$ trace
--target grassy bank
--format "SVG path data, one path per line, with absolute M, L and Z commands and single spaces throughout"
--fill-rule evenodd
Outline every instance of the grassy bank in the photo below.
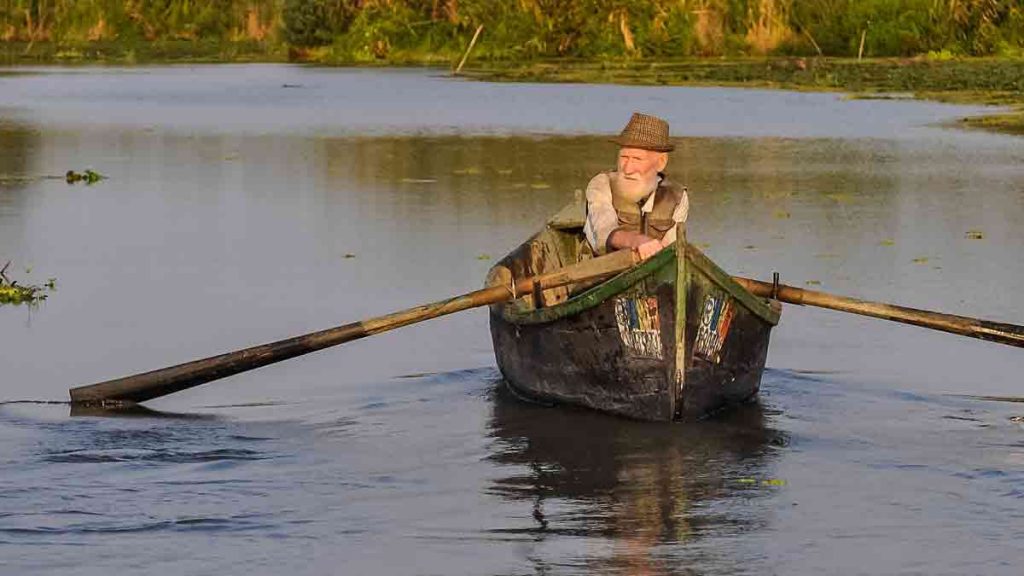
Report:
M 1024 135 L 1024 59 L 999 59 L 991 58 L 957 59 L 918 58 L 908 59 L 867 59 L 797 58 L 746 59 L 693 59 L 654 62 L 642 61 L 595 62 L 579 61 L 545 61 L 521 63 L 483 63 L 463 71 L 466 76 L 482 80 L 507 81 L 605 83 L 649 85 L 728 86 L 847 92 L 856 97 L 885 98 L 894 95 L 954 103 L 998 105 L 1014 108 L 1012 113 L 963 119 L 962 126 Z
M 0 3 L 0 41 L 66 45 L 115 40 L 135 44 L 175 40 L 232 42 L 261 41 L 312 53 L 315 59 L 337 62 L 388 61 L 450 57 L 460 52 L 479 26 L 487 30 L 476 54 L 489 59 L 583 58 L 592 60 L 762 56 L 898 57 L 935 53 L 963 56 L 1011 56 L 1024 54 L 1024 4 L 1016 0 L 396 0 L 5 0 Z
M 288 60 L 288 49 L 282 45 L 253 41 L 187 40 L 171 39 L 149 42 L 136 42 L 113 40 L 82 42 L 7 42 L 0 44 L 0 65 L 10 66 L 48 64 L 117 64 L 121 65 L 174 63 L 283 62 Z

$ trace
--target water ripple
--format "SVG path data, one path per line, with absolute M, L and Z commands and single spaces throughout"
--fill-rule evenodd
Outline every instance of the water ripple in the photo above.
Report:
M 65 526 L 45 526 L 0 528 L 0 534 L 13 535 L 70 535 L 93 534 L 119 534 L 169 531 L 174 532 L 200 531 L 205 532 L 234 532 L 265 529 L 274 526 L 270 523 L 253 521 L 246 516 L 238 517 L 188 517 L 173 519 L 141 521 L 123 523 L 115 521 L 101 521 L 73 524 Z
M 109 450 L 76 450 L 53 453 L 44 456 L 44 461 L 55 463 L 98 463 L 121 462 L 191 463 L 197 463 L 223 461 L 247 461 L 268 459 L 272 457 L 256 451 L 241 449 L 217 449 L 193 452 L 170 450 L 154 450 L 113 449 Z

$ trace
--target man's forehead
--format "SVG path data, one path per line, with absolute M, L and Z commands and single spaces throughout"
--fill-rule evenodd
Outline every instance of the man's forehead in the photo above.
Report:
M 661 157 L 667 159 L 667 154 L 663 152 L 658 152 L 640 148 L 620 147 L 618 155 L 619 158 L 635 158 L 644 161 L 660 161 Z
M 641 148 L 624 147 L 620 147 L 619 152 L 620 156 L 624 155 L 646 157 L 656 155 L 660 153 Z

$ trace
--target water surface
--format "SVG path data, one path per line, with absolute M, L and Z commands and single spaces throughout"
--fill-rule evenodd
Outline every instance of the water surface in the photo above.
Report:
M 917 102 L 848 101 L 837 95 L 726 89 L 472 83 L 426 71 L 336 70 L 282 66 L 50 69 L 0 80 L 0 260 L 13 262 L 8 275 L 37 284 L 56 276 L 58 289 L 41 307 L 0 307 L 0 401 L 64 401 L 68 388 L 328 327 L 478 288 L 487 269 L 615 158 L 608 140 L 634 108 L 666 116 L 679 136 L 669 171 L 691 191 L 690 238 L 729 271 L 849 295 L 1024 324 L 1015 288 L 1024 277 L 1024 147 L 1017 138 L 949 130 L 944 123 L 979 109 Z M 392 573 L 396 574 L 655 573 L 860 573 L 1017 574 L 1024 533 L 1024 431 L 1009 418 L 1024 413 L 1021 403 L 981 401 L 965 395 L 1022 396 L 1021 350 L 833 312 L 787 307 L 773 338 L 760 402 L 698 424 L 654 425 L 522 403 L 499 383 L 483 310 L 462 313 L 265 368 L 150 403 L 153 410 L 128 417 L 73 413 L 62 404 L 0 403 L 0 563 L 15 573 Z M 89 167 L 110 177 L 94 186 L 67 185 L 60 175 Z

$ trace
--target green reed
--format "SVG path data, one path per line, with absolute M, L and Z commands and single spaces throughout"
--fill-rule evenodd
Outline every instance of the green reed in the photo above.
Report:
M 474 55 L 476 59 L 516 60 L 557 57 L 590 59 L 770 55 L 881 57 L 927 54 L 951 56 L 1020 56 L 1024 50 L 1024 4 L 1018 0 L 151 0 L 0 0 L 0 40 L 15 44 L 29 55 L 59 58 L 61 49 L 45 48 L 53 44 L 90 57 L 89 46 L 106 43 L 127 46 L 120 53 L 149 54 L 148 43 L 173 43 L 187 55 L 186 43 L 194 43 L 209 57 L 262 53 L 279 56 L 289 50 L 293 58 L 333 62 L 385 61 L 394 62 L 427 62 L 452 59 L 461 53 L 478 25 L 484 25 L 484 36 Z M 244 44 L 244 50 L 223 49 L 223 45 Z

